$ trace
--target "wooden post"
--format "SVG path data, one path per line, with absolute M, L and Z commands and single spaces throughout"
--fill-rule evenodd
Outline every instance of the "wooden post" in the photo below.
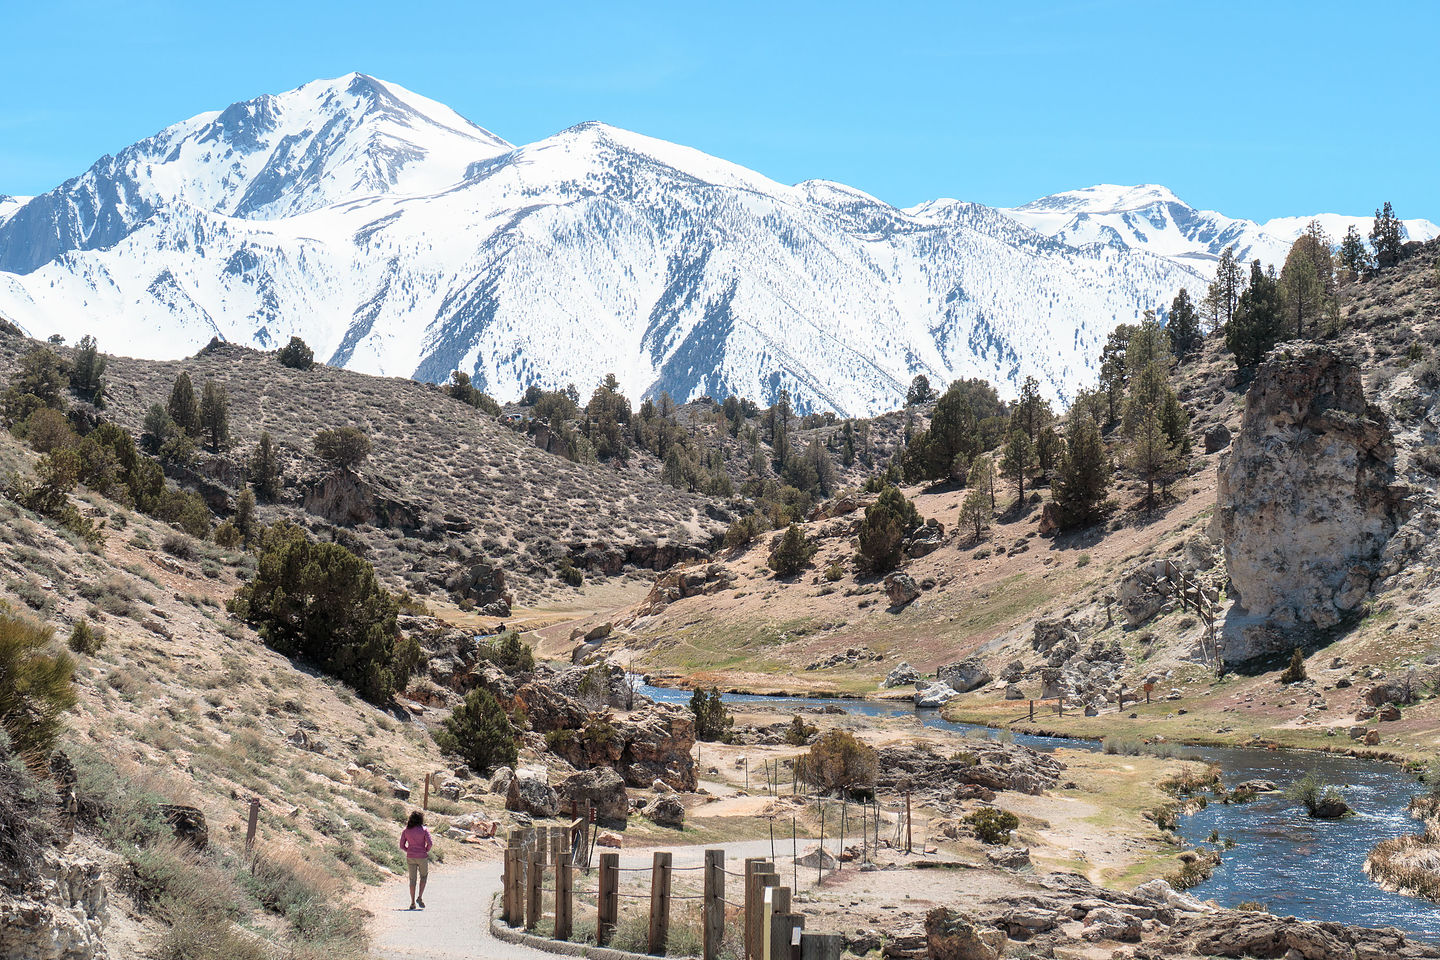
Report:
M 608 943 L 614 933 L 618 919 L 618 853 L 602 853 L 599 858 L 597 914 L 597 943 L 602 946 Z
M 542 826 L 533 828 L 534 832 L 534 852 L 538 854 L 542 863 L 548 862 L 549 857 L 548 846 L 548 838 L 549 834 L 548 829 Z
M 507 848 L 504 853 L 504 867 L 502 891 L 502 919 L 508 925 L 515 927 L 514 892 L 517 870 L 517 861 L 515 848 Z
M 571 847 L 568 841 L 570 833 L 569 828 L 562 826 L 551 826 L 550 831 L 550 860 L 558 869 L 559 856 L 570 853 Z
M 573 904 L 573 872 L 572 857 L 569 852 L 561 852 L 557 858 L 556 881 L 554 938 L 558 940 L 569 940 L 572 932 Z
M 837 870 L 843 870 L 843 861 L 839 858 L 844 855 L 846 824 L 848 813 L 848 798 L 849 788 L 847 785 L 842 792 L 842 814 L 840 826 L 839 843 L 837 850 Z
M 788 960 L 800 960 L 800 942 L 805 922 L 804 914 L 792 913 L 788 915 L 790 920 L 790 940 L 789 951 L 787 955 Z
M 1033 722 L 1034 718 L 1034 701 L 1032 698 L 1029 702 L 1029 720 Z
M 759 960 L 760 948 L 759 942 L 763 892 L 765 886 L 764 879 L 767 875 L 773 876 L 773 864 L 757 857 L 745 860 L 744 922 L 743 929 L 744 960 Z
M 431 781 L 431 774 L 427 773 L 423 779 L 423 789 L 422 810 L 428 813 L 428 803 Z
M 259 797 L 251 799 L 249 806 L 247 830 L 245 844 L 247 853 L 252 850 L 257 832 L 260 807 Z
M 725 855 L 723 849 L 705 850 L 705 867 L 703 875 L 704 893 L 702 917 L 703 927 L 703 960 L 717 960 L 722 946 L 724 927 L 724 894 L 725 882 L 724 865 Z
M 775 917 L 788 914 L 790 905 L 790 889 L 776 885 L 765 890 L 763 902 L 762 937 L 762 960 L 783 960 L 783 952 L 776 951 L 774 923 Z
M 525 924 L 526 930 L 533 930 L 538 924 L 541 917 L 543 880 L 546 864 L 544 857 L 538 851 L 531 854 L 527 870 L 527 890 Z
M 911 808 L 911 792 L 907 790 L 905 795 L 906 811 L 906 853 L 912 853 L 912 831 Z
M 743 758 L 745 781 L 745 789 L 748 794 L 750 788 L 748 770 L 748 757 Z
M 839 960 L 843 947 L 843 941 L 841 936 L 837 934 L 802 933 L 800 940 L 801 960 Z
M 672 854 L 668 851 L 659 851 L 654 854 L 652 870 L 652 884 L 649 926 L 648 951 L 651 955 L 664 956 L 666 949 L 670 920 Z
M 792 936 L 800 918 L 799 914 L 786 911 L 774 913 L 771 918 L 769 952 L 771 960 L 791 960 L 791 952 Z

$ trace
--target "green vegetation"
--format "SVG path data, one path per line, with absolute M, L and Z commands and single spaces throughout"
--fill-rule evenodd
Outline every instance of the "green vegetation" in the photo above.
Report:
M 463 757 L 473 770 L 487 772 L 501 766 L 514 766 L 518 758 L 518 748 L 510 720 L 494 695 L 484 688 L 475 688 L 468 693 L 463 701 L 444 722 L 443 728 L 435 733 L 434 740 L 441 750 Z
M 361 430 L 351 425 L 338 428 L 322 430 L 316 433 L 313 439 L 313 447 L 316 455 L 338 469 L 354 469 L 367 459 L 372 449 L 368 436 Z
M 1290 684 L 1304 681 L 1307 677 L 1304 655 L 1301 648 L 1297 647 L 1292 650 L 1291 659 L 1285 671 L 1280 675 L 1279 682 L 1283 684 Z
M 256 496 L 267 502 L 273 502 L 278 496 L 280 485 L 280 468 L 269 431 L 262 431 L 258 439 L 256 448 L 250 460 L 250 482 Z
M 873 573 L 885 573 L 897 567 L 903 558 L 903 542 L 906 536 L 924 522 L 915 507 L 897 487 L 887 485 L 881 492 L 878 500 L 867 507 L 859 529 L 859 548 L 858 561 Z
M 534 671 L 535 662 L 532 650 L 520 637 L 519 631 L 507 630 L 480 648 L 477 656 L 493 663 L 506 673 L 511 674 Z
M 784 532 L 773 538 L 767 565 L 780 577 L 793 577 L 807 566 L 818 550 L 818 546 L 806 536 L 802 528 L 797 524 L 791 523 Z
M 1310 773 L 1291 783 L 1285 792 L 1286 798 L 1305 808 L 1308 815 L 1313 818 L 1325 814 L 1333 816 L 1332 811 L 1344 811 L 1349 810 L 1342 795 L 1336 787 L 1325 783 L 1315 773 Z
M 1011 832 L 1019 827 L 1019 819 L 1014 813 L 996 808 L 986 807 L 974 811 L 963 818 L 965 823 L 971 826 L 978 840 L 988 845 L 1003 845 L 1009 842 Z
M 876 750 L 847 731 L 830 729 L 812 744 L 807 754 L 797 758 L 797 774 L 801 780 L 824 791 L 867 789 L 874 785 L 878 771 L 878 755 Z
M 228 606 L 233 613 L 255 626 L 267 645 L 285 655 L 300 657 L 354 687 L 361 696 L 378 703 L 386 701 L 405 686 L 421 655 L 417 644 L 401 635 L 396 625 L 397 600 L 380 586 L 370 564 L 337 544 L 311 542 L 300 528 L 281 522 L 266 531 L 255 577 L 238 591 Z
M 73 686 L 74 660 L 66 653 L 55 649 L 53 630 L 0 607 L 0 725 L 17 755 L 26 760 L 47 757 L 62 726 L 62 715 L 77 702 Z
M 94 656 L 102 649 L 106 638 L 103 630 L 96 626 L 92 626 L 89 620 L 81 619 L 76 622 L 67 641 L 69 647 L 73 652 L 89 656 Z
M 695 689 L 689 702 L 689 706 L 695 721 L 696 738 L 703 741 L 721 741 L 726 739 L 734 721 L 717 688 L 712 688 L 708 693 L 702 689 Z
M 279 363 L 289 368 L 301 370 L 309 370 L 315 361 L 313 351 L 299 336 L 292 336 L 288 344 L 277 352 L 276 357 Z
M 460 370 L 454 370 L 451 375 L 451 380 L 446 386 L 451 397 L 492 416 L 500 416 L 502 411 L 498 403 L 491 397 L 473 386 L 470 375 Z
M 1113 470 L 1110 459 L 1095 421 L 1087 414 L 1075 412 L 1070 416 L 1066 434 L 1065 453 L 1060 461 L 1052 492 L 1059 515 L 1061 529 L 1085 527 L 1095 523 L 1103 516 Z

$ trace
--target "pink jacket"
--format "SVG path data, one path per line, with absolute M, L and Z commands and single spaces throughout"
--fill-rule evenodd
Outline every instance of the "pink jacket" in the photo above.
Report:
M 399 844 L 401 849 L 406 852 L 407 859 L 426 859 L 433 844 L 433 840 L 427 828 L 421 826 L 405 829 L 401 834 Z

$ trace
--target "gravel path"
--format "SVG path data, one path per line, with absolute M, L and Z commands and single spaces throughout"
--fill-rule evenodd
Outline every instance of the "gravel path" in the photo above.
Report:
M 455 960 L 477 958 L 500 960 L 541 960 L 555 955 L 495 939 L 489 932 L 490 901 L 501 888 L 502 862 L 496 859 L 455 865 L 431 864 L 425 910 L 408 911 L 408 881 L 402 876 L 373 891 L 366 904 L 375 916 L 371 926 L 373 955 L 386 960 Z M 743 857 L 768 856 L 771 848 L 767 840 L 721 844 L 727 853 L 727 869 L 739 871 Z M 714 844 L 658 848 L 672 851 L 675 869 L 702 865 L 704 852 Z M 621 867 L 645 867 L 650 865 L 654 849 L 622 850 Z

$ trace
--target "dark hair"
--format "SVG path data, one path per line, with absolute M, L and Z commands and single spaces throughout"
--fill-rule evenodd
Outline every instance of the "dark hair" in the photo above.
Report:
M 415 811 L 410 814 L 407 825 L 407 829 L 423 826 L 424 822 L 424 814 L 420 811 Z

